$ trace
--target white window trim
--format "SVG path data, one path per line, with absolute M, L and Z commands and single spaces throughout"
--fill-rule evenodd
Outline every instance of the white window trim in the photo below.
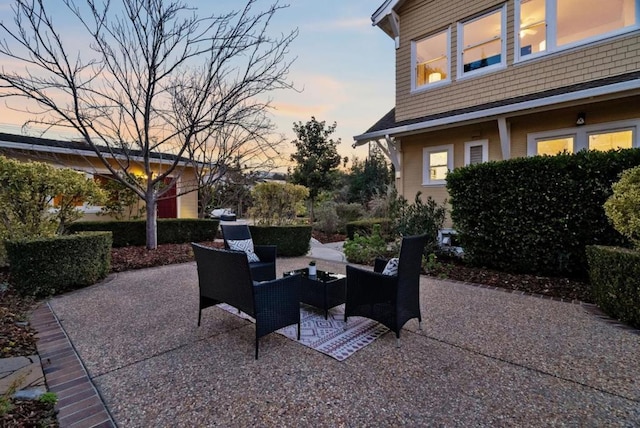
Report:
M 411 41 L 411 92 L 414 93 L 437 88 L 451 83 L 451 25 L 445 30 L 436 32 L 416 40 Z M 416 68 L 417 64 L 416 49 L 416 44 L 420 41 L 442 33 L 446 33 L 447 71 L 447 77 L 437 82 L 420 86 L 417 86 L 416 79 Z
M 466 21 L 457 23 L 457 77 L 459 80 L 495 72 L 500 70 L 506 68 L 507 38 L 507 4 L 505 3 L 502 7 L 489 11 Z M 466 73 L 464 71 L 463 57 L 464 43 L 464 25 L 468 24 L 472 22 L 486 17 L 497 12 L 501 12 L 501 62 L 476 70 L 470 71 Z
M 640 0 L 636 0 L 636 24 L 631 26 L 605 33 L 560 46 L 556 46 L 557 32 L 557 25 L 556 0 L 545 0 L 545 21 L 547 30 L 545 42 L 546 42 L 546 47 L 545 51 L 530 54 L 523 56 L 521 55 L 520 36 L 520 18 L 521 0 L 515 0 L 514 31 L 514 63 L 527 61 L 570 49 L 623 35 L 640 29 Z
M 636 148 L 640 147 L 640 119 L 628 120 L 609 122 L 570 128 L 566 128 L 527 134 L 527 156 L 537 156 L 537 140 L 541 139 L 560 138 L 574 136 L 574 141 L 573 153 L 577 152 L 581 150 L 588 149 L 588 135 L 601 132 L 610 132 L 620 130 L 632 130 L 633 134 L 632 147 Z
M 423 147 L 423 179 L 422 186 L 442 186 L 446 184 L 446 180 L 431 180 L 429 172 L 430 167 L 429 158 L 429 154 L 435 152 L 440 152 L 447 151 L 447 167 L 450 172 L 453 168 L 453 164 L 454 146 L 452 143 L 447 145 L 435 146 Z
M 488 139 L 482 140 L 477 140 L 465 142 L 464 147 L 464 165 L 466 166 L 470 164 L 471 158 L 470 151 L 471 147 L 478 146 L 478 145 L 482 146 L 482 163 L 487 162 L 488 160 Z

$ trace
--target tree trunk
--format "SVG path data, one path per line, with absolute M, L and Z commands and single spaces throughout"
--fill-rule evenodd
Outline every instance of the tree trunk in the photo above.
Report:
M 153 249 L 157 249 L 157 199 L 155 195 L 150 195 L 147 197 L 146 222 L 146 248 L 151 250 Z

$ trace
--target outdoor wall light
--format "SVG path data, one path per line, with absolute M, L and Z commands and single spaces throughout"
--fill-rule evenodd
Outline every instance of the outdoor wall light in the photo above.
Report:
M 580 112 L 577 116 L 576 125 L 579 126 L 585 125 L 586 121 L 586 115 L 584 112 Z

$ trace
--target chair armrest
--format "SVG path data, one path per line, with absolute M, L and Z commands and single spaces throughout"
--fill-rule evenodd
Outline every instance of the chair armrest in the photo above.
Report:
M 256 332 L 258 338 L 264 335 L 283 327 L 296 323 L 300 324 L 300 299 L 301 279 L 301 275 L 292 275 L 286 277 L 264 282 L 254 283 L 255 316 L 256 320 Z
M 275 262 L 277 254 L 277 245 L 254 245 L 254 251 L 258 257 L 262 262 Z

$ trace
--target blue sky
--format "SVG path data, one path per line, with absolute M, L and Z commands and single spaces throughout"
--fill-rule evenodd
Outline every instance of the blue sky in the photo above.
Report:
M 275 108 L 273 119 L 280 133 L 289 141 L 295 138 L 292 128 L 294 122 L 305 122 L 313 116 L 328 123 L 338 122 L 334 137 L 342 140 L 338 148 L 342 156 L 365 158 L 366 148 L 352 149 L 353 135 L 361 134 L 394 105 L 395 77 L 394 41 L 371 24 L 370 16 L 383 0 L 290 0 L 289 7 L 277 13 L 270 28 L 274 34 L 287 33 L 297 27 L 300 34 L 291 46 L 291 57 L 297 57 L 291 68 L 289 78 L 301 92 L 289 91 L 280 91 L 270 94 Z M 198 7 L 202 15 L 223 13 L 241 7 L 245 3 L 238 0 L 191 0 L 185 2 Z M 1 103 L 0 108 L 0 128 L 12 132 L 19 132 L 18 126 L 23 123 Z M 10 1 L 0 1 L 0 14 L 8 18 Z M 261 9 L 273 2 L 268 0 L 259 0 L 256 7 Z

